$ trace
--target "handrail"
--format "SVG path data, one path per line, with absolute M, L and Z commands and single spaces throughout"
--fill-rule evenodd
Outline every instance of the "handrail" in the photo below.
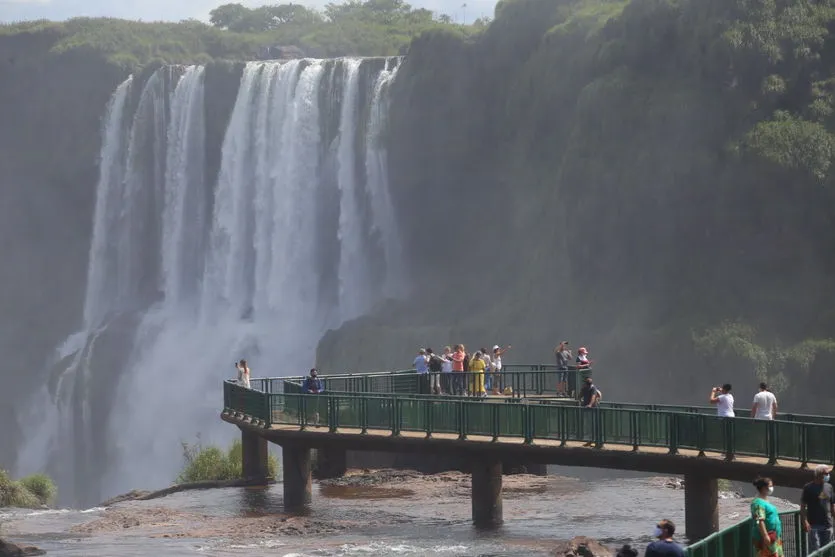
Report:
M 807 557 L 835 557 L 835 541 L 834 541 L 809 554 Z
M 381 394 L 327 393 L 315 395 L 295 393 L 266 393 L 244 388 L 227 380 L 224 384 L 224 410 L 261 427 L 270 427 L 274 424 L 296 425 L 305 429 L 313 420 L 328 424 L 329 430 L 336 431 L 339 427 L 382 430 L 398 436 L 401 431 L 423 432 L 428 438 L 437 433 L 457 433 L 462 440 L 469 435 L 522 438 L 527 444 L 540 439 L 560 442 L 560 447 L 567 442 L 584 441 L 601 448 L 607 443 L 631 446 L 635 451 L 642 447 L 665 447 L 672 456 L 683 450 L 718 453 L 731 460 L 738 455 L 767 457 L 770 463 L 785 460 L 803 462 L 835 462 L 835 425 L 814 423 L 758 420 L 747 418 L 728 419 L 709 414 L 608 407 L 589 409 L 567 404 L 539 404 L 526 400 L 503 404 L 487 404 L 483 400 L 460 397 L 449 397 Z
M 753 543 L 751 521 L 750 517 L 711 535 L 685 548 L 685 556 L 690 557 L 753 557 Z M 806 557 L 806 534 L 802 530 L 798 511 L 786 511 L 780 513 L 783 535 L 783 544 L 785 557 Z
M 579 390 L 579 384 L 583 377 L 594 372 L 591 368 L 584 370 L 568 368 L 568 383 L 572 386 L 568 397 L 544 396 L 555 390 L 557 370 L 556 366 L 544 364 L 506 364 L 500 373 L 502 386 L 510 386 L 514 397 L 521 399 L 536 394 L 538 403 L 547 404 L 563 404 L 575 400 Z M 419 391 L 416 372 L 412 369 L 383 372 L 319 375 L 329 392 L 357 393 L 384 392 L 395 394 L 415 393 Z M 608 401 L 604 399 L 601 407 L 671 411 L 685 413 L 715 414 L 715 408 L 708 406 L 653 404 Z M 254 389 L 266 392 L 285 392 L 283 387 L 285 383 L 295 386 L 289 392 L 298 392 L 305 377 L 301 376 L 252 379 L 251 383 Z M 789 413 L 781 413 L 777 415 L 780 421 L 827 424 L 835 424 L 835 416 L 829 416 Z M 451 374 L 441 373 L 441 379 L 448 375 L 451 379 L 464 380 L 468 385 L 474 373 L 466 372 L 464 376 L 458 375 L 462 372 L 455 372 Z M 750 409 L 737 409 L 737 417 L 750 417 Z M 403 382 L 393 387 L 385 379 L 399 377 Z M 347 388 L 328 388 L 328 382 L 337 381 Z M 408 383 L 407 377 L 413 379 L 415 383 Z M 551 375 L 555 376 L 551 382 Z

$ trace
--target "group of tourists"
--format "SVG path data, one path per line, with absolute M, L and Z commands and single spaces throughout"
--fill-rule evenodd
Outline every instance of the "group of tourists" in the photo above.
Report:
M 803 487 L 800 503 L 800 518 L 803 530 L 808 534 L 808 551 L 812 552 L 828 544 L 832 539 L 833 516 L 835 516 L 835 493 L 830 478 L 831 467 L 820 465 L 814 469 L 814 479 Z M 782 526 L 778 509 L 769 499 L 774 494 L 774 482 L 768 477 L 758 477 L 752 482 L 757 492 L 750 505 L 751 521 L 751 535 L 754 557 L 784 557 Z M 675 526 L 671 520 L 662 520 L 656 525 L 653 535 L 654 540 L 646 548 L 644 557 L 685 557 L 684 547 L 674 541 Z M 617 552 L 617 557 L 638 557 L 638 552 L 629 545 L 625 545 Z
M 830 477 L 831 467 L 820 465 L 815 468 L 813 481 L 806 484 L 803 488 L 800 503 L 800 517 L 803 529 L 808 535 L 808 550 L 812 552 L 828 544 L 832 539 L 833 514 L 835 516 L 835 496 Z M 768 500 L 775 490 L 771 478 L 761 477 L 754 480 L 753 485 L 758 491 L 751 503 L 752 533 L 755 557 L 784 557 L 782 528 L 778 508 Z
M 778 406 L 776 397 L 769 389 L 767 383 L 761 382 L 759 385 L 759 392 L 754 395 L 751 412 L 750 416 L 756 419 L 767 420 L 774 420 L 777 414 Z M 721 417 L 735 417 L 734 404 L 734 397 L 732 393 L 732 385 L 727 383 L 722 386 L 712 388 L 709 399 L 709 403 L 716 405 L 717 411 L 717 415 Z
M 419 394 L 444 394 L 486 397 L 489 390 L 493 395 L 513 393 L 502 386 L 502 356 L 513 346 L 501 347 L 495 344 L 489 352 L 485 347 L 478 350 L 471 355 L 463 344 L 458 344 L 453 347 L 445 346 L 442 354 L 436 354 L 432 348 L 420 348 L 413 362 L 413 366 L 419 376 Z

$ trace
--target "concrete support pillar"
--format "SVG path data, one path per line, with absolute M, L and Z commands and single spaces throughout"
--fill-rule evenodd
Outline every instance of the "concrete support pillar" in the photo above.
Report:
M 312 496 L 311 459 L 311 448 L 302 445 L 287 443 L 282 446 L 283 460 L 283 485 L 285 510 L 290 511 L 301 510 L 311 503 Z
M 327 479 L 341 477 L 347 472 L 347 452 L 343 449 L 321 448 L 316 450 L 316 461 L 314 475 L 317 479 Z
M 244 479 L 262 480 L 266 481 L 269 475 L 268 470 L 268 443 L 266 439 L 251 431 L 246 430 L 242 430 L 242 470 Z
M 700 474 L 685 474 L 685 526 L 687 537 L 691 543 L 704 538 L 718 531 L 718 479 Z
M 500 460 L 487 458 L 473 461 L 472 466 L 472 515 L 475 526 L 479 528 L 495 528 L 502 524 L 503 520 L 502 497 L 502 464 Z

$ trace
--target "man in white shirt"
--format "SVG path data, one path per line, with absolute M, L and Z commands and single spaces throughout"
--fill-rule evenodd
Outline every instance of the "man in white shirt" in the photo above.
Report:
M 758 419 L 771 420 L 775 419 L 778 407 L 775 395 L 769 391 L 766 383 L 764 382 L 759 384 L 760 391 L 754 397 L 751 413 L 751 417 Z
M 709 401 L 712 404 L 716 404 L 717 408 L 717 415 L 721 417 L 735 417 L 734 408 L 734 398 L 731 392 L 732 388 L 731 384 L 725 384 L 721 387 L 713 387 Z

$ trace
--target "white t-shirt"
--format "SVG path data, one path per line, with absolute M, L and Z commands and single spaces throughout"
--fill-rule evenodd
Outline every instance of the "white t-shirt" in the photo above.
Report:
M 718 401 L 717 404 L 717 412 L 718 416 L 723 417 L 735 417 L 734 408 L 734 399 L 733 395 L 729 393 L 730 394 L 721 394 L 717 396 Z
M 776 402 L 776 398 L 774 394 L 768 391 L 761 391 L 754 396 L 753 402 L 756 406 L 756 412 L 755 419 L 762 419 L 771 420 L 774 418 L 772 411 L 773 406 Z
M 442 363 L 442 372 L 447 373 L 452 372 L 452 365 L 451 354 L 444 356 L 444 360 Z
M 502 369 L 502 360 L 500 355 L 494 355 L 493 360 L 493 369 L 496 371 L 501 371 Z
M 486 354 L 486 353 L 482 355 L 482 360 L 484 361 L 485 365 L 485 371 L 491 371 L 491 369 L 492 363 L 489 354 Z

